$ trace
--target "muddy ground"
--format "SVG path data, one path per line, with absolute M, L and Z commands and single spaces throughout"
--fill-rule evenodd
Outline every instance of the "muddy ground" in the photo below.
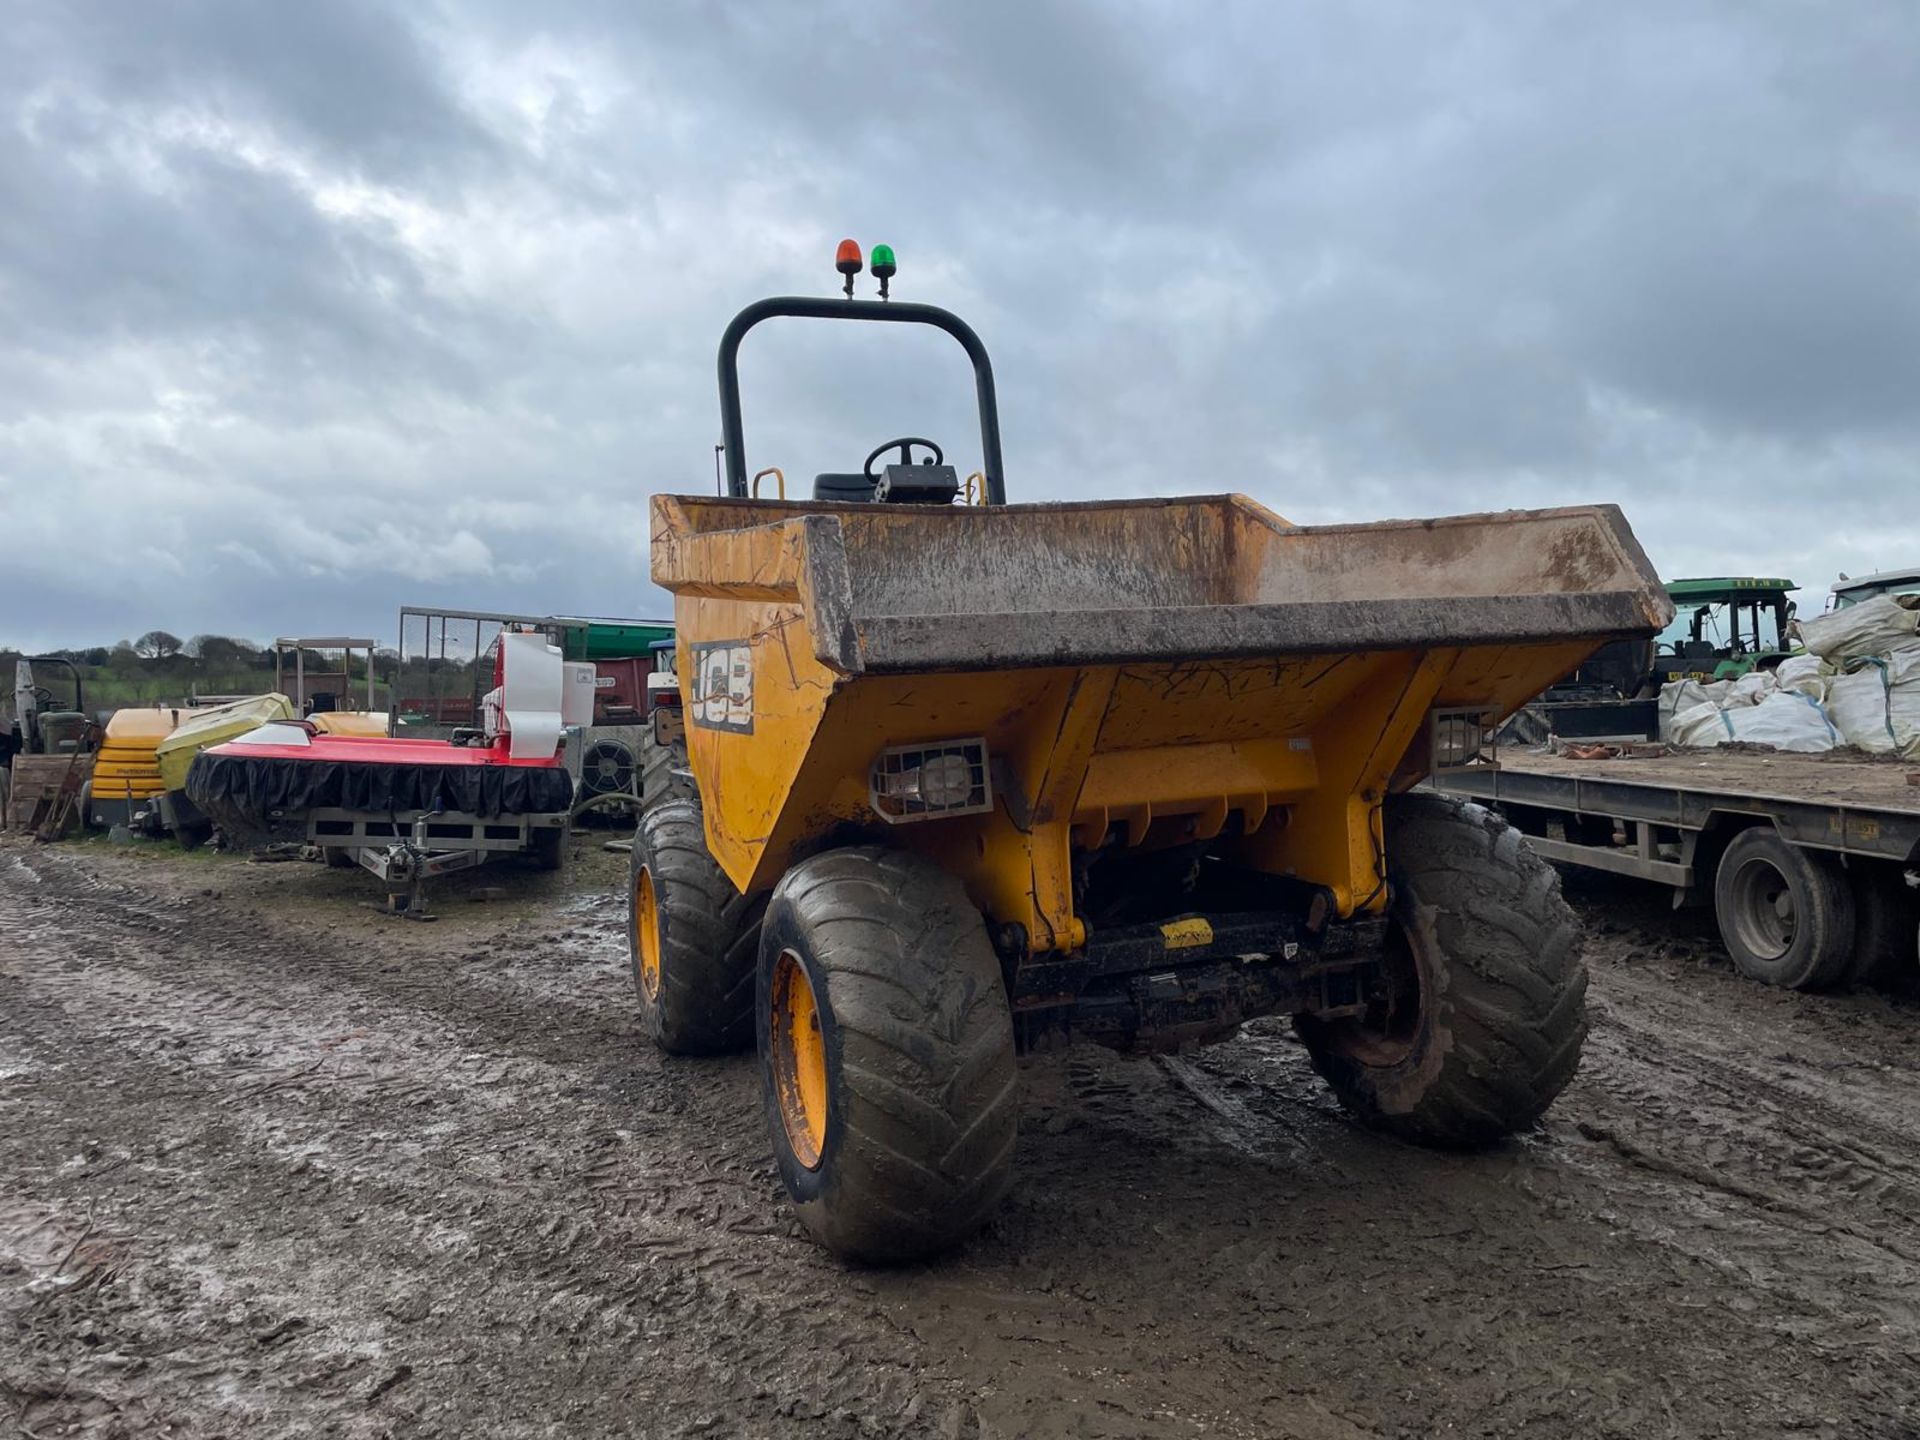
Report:
M 1358 1131 L 1330 1101 L 1283 1024 L 1178 1061 L 1125 1061 L 1092 1051 L 1032 1062 L 1015 1193 L 991 1229 L 947 1262 L 892 1272 L 847 1270 L 801 1239 L 769 1164 L 752 1061 L 672 1062 L 639 1041 L 625 966 L 618 858 L 584 845 L 569 881 L 518 872 L 506 904 L 468 904 L 449 882 L 437 925 L 390 922 L 361 905 L 375 887 L 361 874 L 111 848 L 0 845 L 0 1428 L 15 1436 L 1296 1436 L 1904 1436 L 1920 1426 L 1920 1005 L 1870 994 L 1819 999 L 1763 990 L 1735 977 L 1703 929 L 1626 887 L 1589 888 L 1575 898 L 1592 926 L 1593 1034 L 1580 1076 L 1539 1132 L 1478 1158 L 1430 1155 Z

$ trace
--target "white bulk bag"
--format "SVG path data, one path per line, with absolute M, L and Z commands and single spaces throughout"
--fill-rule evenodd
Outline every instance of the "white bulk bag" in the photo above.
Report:
M 1690 679 L 1665 684 L 1658 694 L 1658 731 L 1661 741 L 1672 744 L 1687 744 L 1675 734 L 1676 716 L 1702 708 L 1715 709 L 1699 682 Z
M 1792 656 L 1782 662 L 1773 673 L 1779 689 L 1798 691 L 1818 700 L 1824 700 L 1827 683 L 1833 669 L 1814 654 Z
M 1686 748 L 1702 748 L 1721 744 L 1727 737 L 1727 732 L 1721 719 L 1721 711 L 1709 702 L 1702 702 L 1673 713 L 1662 725 L 1662 738 L 1665 743 Z
M 1732 706 L 1720 712 L 1729 740 L 1767 745 L 1778 750 L 1805 753 L 1828 751 L 1841 743 L 1840 734 L 1820 702 L 1797 691 L 1775 690 L 1755 706 Z
M 1727 697 L 1722 703 L 1729 707 L 1758 705 L 1777 685 L 1776 676 L 1770 671 L 1754 670 L 1732 681 Z
M 1888 676 L 1889 727 L 1893 733 L 1896 752 L 1905 760 L 1920 760 L 1920 643 L 1899 648 L 1889 655 Z
M 1907 644 L 1882 657 L 1870 657 L 1855 662 L 1855 669 L 1828 682 L 1830 713 L 1847 744 L 1877 754 L 1897 754 L 1907 759 L 1920 758 L 1920 644 Z
M 1881 596 L 1807 620 L 1796 620 L 1789 625 L 1789 635 L 1799 640 L 1806 650 L 1838 664 L 1853 657 L 1881 654 L 1913 641 L 1920 632 L 1920 595 Z

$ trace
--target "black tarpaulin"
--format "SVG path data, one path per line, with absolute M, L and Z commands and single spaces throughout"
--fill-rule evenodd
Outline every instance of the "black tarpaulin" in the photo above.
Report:
M 316 809 L 331 808 L 386 814 L 414 811 L 463 813 L 483 818 L 566 812 L 571 806 L 574 785 L 565 768 L 542 766 L 355 763 L 341 760 L 305 760 L 204 751 L 194 759 L 185 784 L 188 797 L 223 828 L 258 833 L 286 829 L 286 821 Z

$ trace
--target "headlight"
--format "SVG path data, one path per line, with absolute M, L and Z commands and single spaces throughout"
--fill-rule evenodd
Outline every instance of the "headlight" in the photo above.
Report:
M 870 802 L 876 813 L 891 823 L 988 811 L 993 806 L 984 739 L 975 738 L 925 745 L 888 747 L 875 758 L 870 773 Z
M 903 790 L 903 796 L 917 799 L 930 809 L 947 810 L 967 805 L 974 786 L 972 770 L 966 759 L 956 754 L 945 754 L 927 758 L 911 776 L 905 777 L 907 783 Z
M 1482 706 L 1436 708 L 1429 715 L 1429 732 L 1431 769 L 1436 774 L 1473 766 L 1496 766 L 1495 734 L 1500 717 L 1498 710 Z
M 1436 721 L 1434 763 L 1443 768 L 1458 767 L 1469 762 L 1476 752 L 1478 733 L 1463 717 L 1451 716 Z

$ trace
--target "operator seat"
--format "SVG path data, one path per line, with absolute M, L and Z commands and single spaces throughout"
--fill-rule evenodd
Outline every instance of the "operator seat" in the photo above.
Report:
M 813 485 L 813 500 L 837 503 L 859 503 L 874 502 L 876 485 L 874 477 L 861 473 L 821 473 L 816 475 Z

